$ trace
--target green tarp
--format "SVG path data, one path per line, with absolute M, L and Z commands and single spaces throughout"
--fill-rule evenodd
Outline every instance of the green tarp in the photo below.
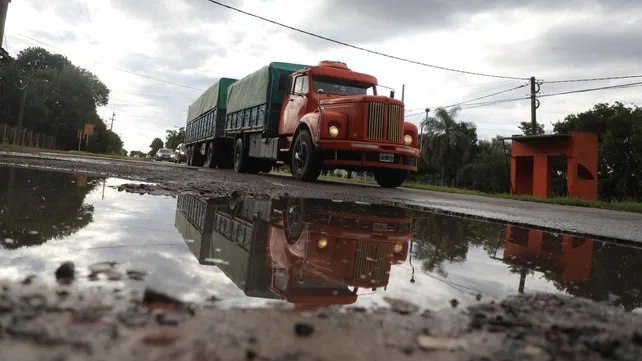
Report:
M 230 85 L 234 83 L 237 79 L 225 78 L 220 78 L 218 82 L 211 86 L 195 101 L 188 108 L 187 120 L 188 122 L 194 119 L 200 115 L 216 107 L 220 109 L 226 109 L 226 102 L 228 89 Z
M 283 93 L 278 90 L 280 76 L 284 74 L 288 75 L 309 66 L 305 65 L 279 62 L 272 62 L 272 63 L 237 81 L 229 87 L 227 97 L 227 114 L 268 103 L 282 102 Z

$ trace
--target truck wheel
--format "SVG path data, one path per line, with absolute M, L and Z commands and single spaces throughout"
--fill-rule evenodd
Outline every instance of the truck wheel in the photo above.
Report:
M 374 177 L 379 186 L 387 188 L 396 188 L 402 185 L 407 178 L 408 172 L 404 170 L 392 169 L 382 169 L 374 171 Z
M 208 168 L 215 168 L 217 164 L 216 163 L 215 152 L 215 148 L 213 143 L 209 143 L 207 147 L 206 154 L 206 164 Z
M 188 166 L 191 166 L 192 164 L 192 156 L 193 152 L 192 147 L 188 147 L 187 150 L 187 157 L 186 161 Z
M 247 173 L 249 168 L 251 168 L 250 160 L 247 155 L 245 151 L 243 142 L 241 137 L 235 143 L 233 158 L 234 160 L 234 168 L 235 172 L 240 173 Z
M 320 175 L 321 171 L 321 164 L 320 159 L 313 146 L 310 134 L 307 130 L 302 130 L 296 138 L 292 151 L 292 157 L 291 168 L 294 178 L 301 181 L 312 182 L 316 181 Z

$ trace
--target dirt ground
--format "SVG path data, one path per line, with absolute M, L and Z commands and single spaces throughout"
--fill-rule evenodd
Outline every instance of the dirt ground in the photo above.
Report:
M 390 308 L 368 311 L 359 308 L 281 309 L 219 309 L 215 294 L 207 304 L 185 304 L 172 295 L 165 295 L 150 289 L 137 293 L 110 287 L 75 287 L 73 267 L 61 271 L 63 265 L 55 275 L 40 275 L 16 283 L 0 282 L 0 360 L 40 361 L 47 360 L 196 360 L 440 360 L 642 360 L 642 316 L 625 312 L 605 304 L 549 294 L 525 295 L 510 298 L 500 303 L 480 303 L 465 309 L 459 308 L 455 299 L 452 308 L 436 311 L 425 311 L 403 300 L 387 299 Z

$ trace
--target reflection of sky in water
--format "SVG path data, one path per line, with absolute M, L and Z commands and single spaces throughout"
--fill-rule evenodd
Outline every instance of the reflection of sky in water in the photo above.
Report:
M 144 269 L 150 272 L 145 282 L 153 288 L 165 291 L 187 301 L 199 301 L 214 295 L 223 300 L 221 306 L 238 307 L 264 307 L 270 305 L 284 305 L 283 301 L 246 297 L 241 290 L 216 267 L 201 265 L 187 246 L 175 226 L 176 198 L 162 196 L 145 196 L 117 191 L 113 187 L 128 181 L 109 179 L 105 188 L 100 183 L 85 197 L 85 203 L 95 206 L 93 222 L 75 234 L 62 240 L 51 240 L 40 246 L 22 247 L 12 251 L 0 248 L 1 279 L 21 279 L 30 274 L 43 274 L 52 279 L 56 268 L 64 261 L 73 261 L 78 269 L 85 273 L 80 276 L 86 276 L 87 266 L 98 262 L 113 261 L 125 264 L 127 268 Z M 520 281 L 520 274 L 511 272 L 510 265 L 501 261 L 504 247 L 500 244 L 496 255 L 498 259 L 491 258 L 487 249 L 470 244 L 464 262 L 456 263 L 445 261 L 441 266 L 442 276 L 437 272 L 426 272 L 421 270 L 423 259 L 413 259 L 415 284 L 410 282 L 413 272 L 409 262 L 393 266 L 390 271 L 390 280 L 386 290 L 379 288 L 374 292 L 369 289 L 360 289 L 358 301 L 352 305 L 370 308 L 388 306 L 382 297 L 392 297 L 410 301 L 426 308 L 436 309 L 450 306 L 449 301 L 454 298 L 464 305 L 475 303 L 477 294 L 482 295 L 482 301 L 499 300 L 509 295 L 517 294 Z M 525 277 L 525 292 L 539 291 L 560 293 L 553 283 L 545 279 L 543 272 L 530 270 Z

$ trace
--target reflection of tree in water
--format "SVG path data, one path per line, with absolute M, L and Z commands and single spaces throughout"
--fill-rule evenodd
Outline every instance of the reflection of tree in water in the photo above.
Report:
M 21 247 L 39 245 L 53 239 L 59 239 L 72 235 L 93 221 L 93 205 L 83 203 L 86 196 L 95 186 L 94 182 L 89 182 L 85 185 L 79 186 L 75 183 L 75 177 L 69 174 L 10 168 L 0 168 L 0 245 L 8 249 L 15 249 Z M 5 242 L 4 239 L 12 239 L 14 242 Z
M 490 254 L 494 253 L 499 243 L 503 238 L 504 227 L 496 224 L 480 221 L 449 216 L 427 213 L 417 213 L 413 228 L 414 237 L 413 252 L 416 257 L 424 260 L 422 268 L 426 271 L 434 271 L 443 277 L 447 277 L 444 267 L 444 263 L 462 263 L 466 261 L 469 246 L 480 246 Z
M 629 311 L 642 307 L 642 278 L 638 275 L 642 274 L 642 250 L 618 245 L 599 242 L 594 242 L 592 256 L 590 275 L 588 280 L 580 282 L 569 282 L 562 279 L 561 275 L 549 272 L 545 273 L 545 278 L 553 283 L 556 288 L 571 295 L 587 298 L 597 301 L 605 301 L 609 300 Z M 615 298 L 610 297 L 611 293 Z

